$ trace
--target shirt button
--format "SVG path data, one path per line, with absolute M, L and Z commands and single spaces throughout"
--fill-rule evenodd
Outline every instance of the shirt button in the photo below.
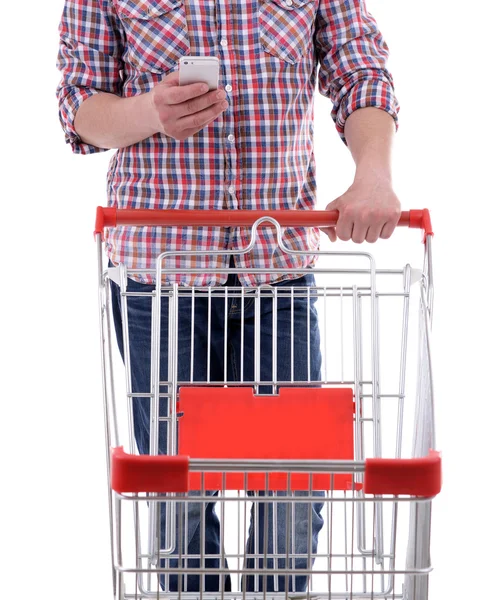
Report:
M 222 40 L 221 38 L 220 44 L 223 46 L 227 46 L 228 42 L 224 37 Z
M 290 7 L 293 6 L 293 0 L 286 0 L 286 5 Z
M 229 134 L 231 135 L 228 135 L 228 139 L 231 143 L 232 142 L 236 139 L 235 138 L 233 134 Z
M 228 84 L 228 85 L 225 86 L 225 90 L 228 92 L 231 92 L 232 90 L 232 86 Z
M 231 185 L 230 187 L 229 185 L 228 191 L 231 193 L 229 194 L 234 194 L 235 192 L 235 187 Z

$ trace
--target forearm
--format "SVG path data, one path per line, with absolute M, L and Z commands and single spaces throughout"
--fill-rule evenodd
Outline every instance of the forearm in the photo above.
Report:
M 105 93 L 99 93 L 84 101 L 77 111 L 74 122 L 75 129 L 84 142 L 103 148 L 122 148 L 141 141 L 158 132 L 159 128 L 154 121 L 154 114 L 151 108 L 150 99 L 146 93 L 128 98 L 122 98 L 113 94 Z
M 386 112 L 380 109 L 369 107 L 356 110 L 346 119 L 344 132 L 346 140 L 356 165 L 355 181 L 365 178 L 377 177 L 383 179 L 391 180 L 392 176 L 391 162 L 393 142 L 395 131 L 395 123 L 392 117 Z

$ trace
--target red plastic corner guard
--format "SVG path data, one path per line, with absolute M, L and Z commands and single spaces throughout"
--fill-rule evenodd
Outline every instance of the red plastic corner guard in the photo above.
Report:
M 437 495 L 440 491 L 442 482 L 441 465 L 441 457 L 439 452 L 431 450 L 428 456 L 422 458 L 404 459 L 384 459 L 380 458 L 366 459 L 364 486 L 364 493 L 380 495 L 386 494 L 401 495 L 409 495 L 421 497 L 429 497 Z
M 432 226 L 430 213 L 428 209 L 424 209 L 420 210 L 409 210 L 409 228 L 417 228 L 423 230 L 423 243 L 426 243 L 427 236 L 433 236 L 434 234 Z
M 168 456 L 132 455 L 125 453 L 122 447 L 111 448 L 111 486 L 114 491 L 122 493 L 154 492 L 158 493 L 169 492 L 188 492 L 189 462 L 189 456 Z
M 96 217 L 94 235 L 100 234 L 102 235 L 105 227 L 117 227 L 117 209 L 110 207 L 104 207 L 98 206 L 96 212 Z

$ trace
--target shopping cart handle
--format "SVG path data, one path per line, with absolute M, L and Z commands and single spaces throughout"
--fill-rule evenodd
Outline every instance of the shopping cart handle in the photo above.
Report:
M 225 462 L 224 460 L 216 459 L 192 459 L 184 455 L 175 456 L 159 455 L 134 455 L 126 453 L 122 447 L 111 448 L 111 488 L 118 493 L 137 493 L 141 492 L 158 493 L 184 493 L 189 491 L 202 489 L 202 485 L 195 485 L 195 480 L 189 478 L 193 472 L 204 473 L 204 477 L 223 473 L 223 480 L 217 483 L 225 490 L 261 489 L 250 485 L 249 477 L 256 474 L 246 472 L 248 462 L 257 471 L 269 476 L 275 473 L 274 468 L 278 469 L 280 475 L 289 473 L 296 469 L 303 474 L 308 467 L 312 474 L 313 490 L 329 490 L 339 473 L 354 472 L 364 472 L 364 484 L 363 489 L 366 494 L 382 495 L 407 495 L 419 497 L 434 497 L 441 491 L 442 484 L 441 453 L 431 450 L 426 457 L 403 459 L 392 459 L 380 458 L 366 459 L 364 463 L 349 461 L 329 461 L 331 466 L 322 466 L 318 472 L 312 461 L 284 461 L 277 459 L 277 466 L 271 468 L 265 464 L 272 461 L 252 459 L 248 461 L 241 459 Z M 231 485 L 228 477 L 233 474 L 241 476 L 238 485 Z M 288 480 L 285 474 L 285 487 L 276 486 L 269 489 L 285 491 L 288 487 Z M 317 483 L 320 476 L 329 478 L 325 486 L 321 486 Z M 309 481 L 307 487 L 291 486 L 293 490 L 309 489 Z M 295 465 L 304 466 L 303 472 Z M 292 466 L 285 466 L 285 462 L 291 462 Z M 225 466 L 231 461 L 231 468 Z
M 115 227 L 119 225 L 140 226 L 251 226 L 259 219 L 265 217 L 273 218 L 282 226 L 328 227 L 336 225 L 339 213 L 335 210 L 267 210 L 194 210 L 172 209 L 168 210 L 146 209 L 119 209 L 112 207 L 97 207 L 95 234 L 102 234 L 105 227 Z M 433 235 L 430 214 L 428 209 L 403 211 L 397 225 L 424 230 L 424 239 L 429 235 Z

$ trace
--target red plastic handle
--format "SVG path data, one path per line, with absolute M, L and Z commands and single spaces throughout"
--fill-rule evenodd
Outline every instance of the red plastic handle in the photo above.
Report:
M 252 226 L 255 221 L 263 217 L 271 217 L 283 226 L 328 227 L 335 225 L 338 218 L 338 211 L 315 210 L 316 211 L 296 210 L 186 210 L 124 209 L 97 207 L 95 234 L 102 234 L 105 227 L 114 227 L 118 225 L 147 226 Z M 397 225 L 424 230 L 425 236 L 433 234 L 429 209 L 403 211 Z

